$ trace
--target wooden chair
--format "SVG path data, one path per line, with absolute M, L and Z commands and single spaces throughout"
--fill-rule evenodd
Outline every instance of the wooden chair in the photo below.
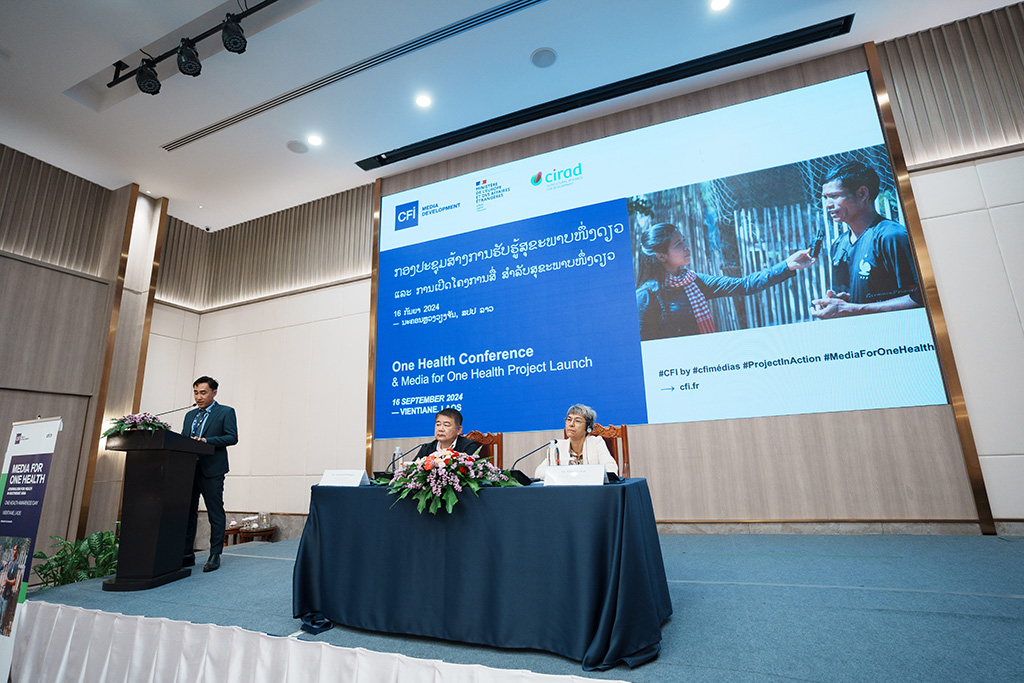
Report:
M 479 431 L 471 431 L 463 435 L 467 438 L 480 444 L 485 448 L 481 449 L 481 456 L 492 455 L 491 462 L 500 469 L 503 469 L 503 435 L 501 432 L 497 433 L 483 433 Z
M 605 426 L 595 423 L 589 435 L 603 437 L 610 452 L 619 465 L 619 475 L 627 479 L 630 475 L 629 455 L 627 429 L 625 424 L 617 426 L 613 425 Z M 618 445 L 621 439 L 621 451 Z

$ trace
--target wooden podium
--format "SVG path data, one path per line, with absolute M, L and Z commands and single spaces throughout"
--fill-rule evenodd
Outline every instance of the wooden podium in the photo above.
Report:
M 120 538 L 116 577 L 103 582 L 103 591 L 130 591 L 150 589 L 189 576 L 192 570 L 182 566 L 189 508 L 197 455 L 213 454 L 214 447 L 170 431 L 135 431 L 107 438 L 106 449 L 126 452 Z

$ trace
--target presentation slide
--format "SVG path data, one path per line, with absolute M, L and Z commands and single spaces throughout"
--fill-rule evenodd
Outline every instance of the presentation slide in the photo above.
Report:
M 428 435 L 435 412 L 450 405 L 463 412 L 466 430 L 514 432 L 560 428 L 567 407 L 578 402 L 594 407 L 602 424 L 643 424 L 940 404 L 947 398 L 867 74 L 856 75 L 590 142 L 384 197 L 381 206 L 376 345 L 375 439 Z

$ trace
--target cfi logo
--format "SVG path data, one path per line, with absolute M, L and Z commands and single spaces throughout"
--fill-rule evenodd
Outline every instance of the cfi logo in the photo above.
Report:
M 531 184 L 535 186 L 540 184 L 543 178 L 542 172 L 539 172 L 532 176 L 530 180 Z
M 395 222 L 395 230 L 401 230 L 418 226 L 419 208 L 418 200 L 417 200 L 396 207 Z

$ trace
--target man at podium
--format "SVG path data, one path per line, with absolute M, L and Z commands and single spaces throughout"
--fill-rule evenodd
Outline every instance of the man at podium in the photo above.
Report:
M 209 558 L 203 568 L 204 572 L 216 571 L 220 566 L 220 558 L 223 548 L 226 523 L 223 496 L 225 474 L 229 471 L 227 452 L 227 447 L 238 443 L 236 417 L 233 408 L 217 403 L 215 399 L 219 385 L 215 379 L 203 375 L 193 383 L 194 398 L 197 408 L 185 414 L 182 434 L 214 446 L 214 454 L 197 456 L 198 461 L 194 476 L 185 545 L 183 566 L 195 566 L 194 546 L 197 530 L 199 498 L 201 494 L 207 509 L 211 533 Z

